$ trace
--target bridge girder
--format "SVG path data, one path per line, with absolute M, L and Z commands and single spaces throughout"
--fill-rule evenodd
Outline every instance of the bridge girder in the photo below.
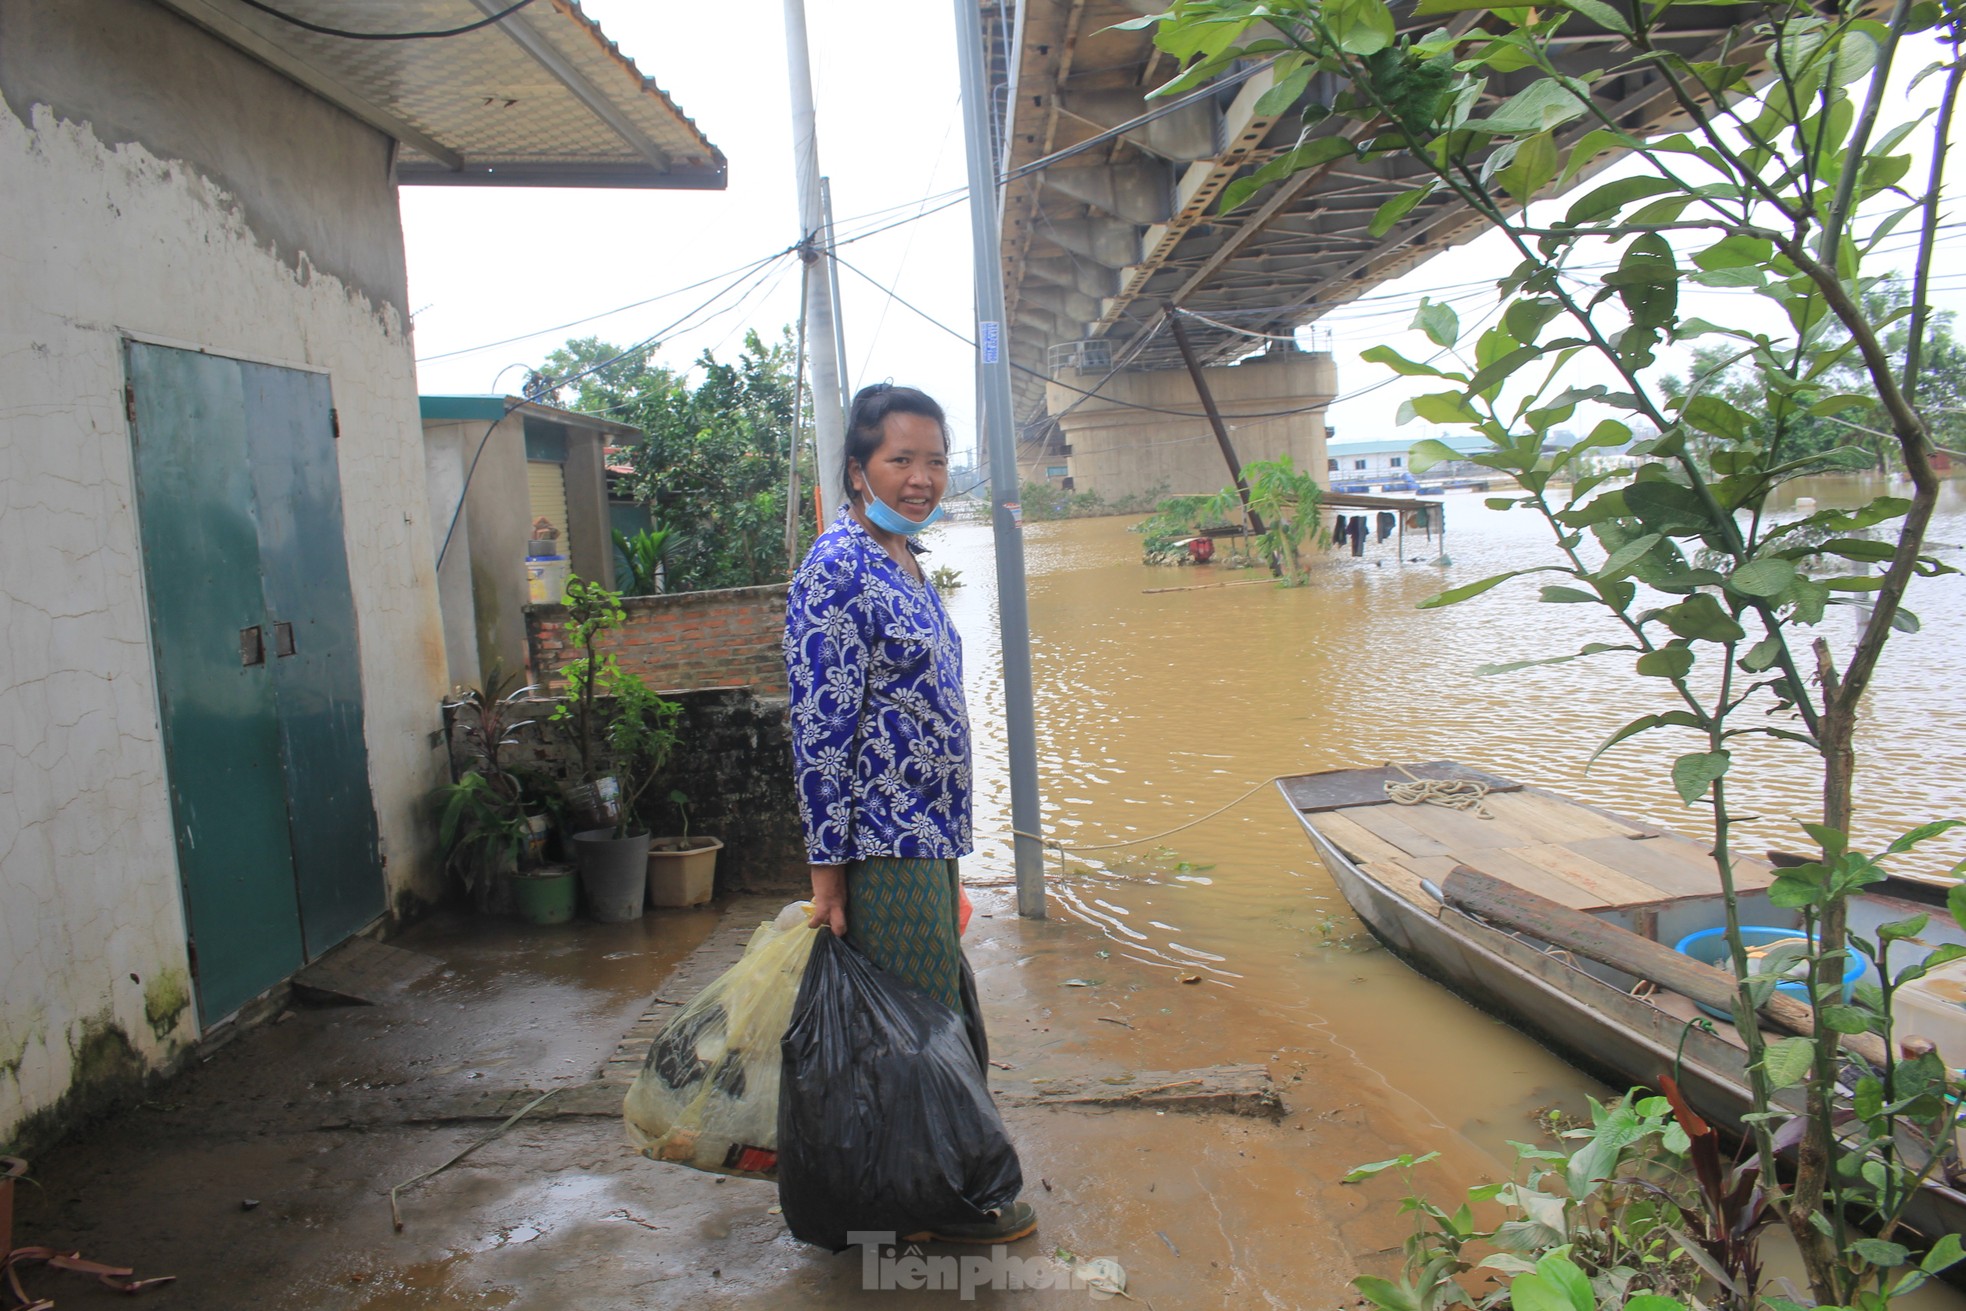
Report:
M 1001 242 L 1013 332 L 1010 358 L 1029 371 L 1015 381 L 1019 419 L 1043 414 L 1046 347 L 1079 335 L 1108 337 L 1113 359 L 1137 370 L 1178 367 L 1179 356 L 1158 321 L 1169 304 L 1265 333 L 1288 334 L 1483 229 L 1480 220 L 1451 196 L 1430 197 L 1384 237 L 1371 238 L 1366 225 L 1382 203 L 1421 180 L 1419 167 L 1397 157 L 1343 162 L 1274 183 L 1228 216 L 1216 214 L 1218 194 L 1229 182 L 1296 144 L 1299 115 L 1259 116 L 1255 105 L 1271 84 L 1266 70 L 1164 121 L 1138 128 L 1007 186 Z M 1144 31 L 1115 31 L 1112 25 L 1164 7 L 1155 0 L 1014 0 L 982 0 L 986 18 L 1017 37 L 997 47 L 1004 52 L 1000 163 L 1006 171 L 1084 141 L 1152 108 L 1145 95 L 1176 71 Z M 1648 67 L 1598 76 L 1592 88 L 1612 119 L 1638 135 L 1672 130 L 1680 112 L 1665 82 Z M 1745 5 L 1693 7 L 1662 43 L 1691 59 L 1713 58 L 1726 40 L 1728 62 L 1754 62 L 1761 51 L 1742 41 L 1739 27 L 1760 11 Z M 1576 17 L 1555 51 L 1560 72 L 1601 74 L 1615 37 Z M 1257 339 L 1190 321 L 1190 334 L 1204 363 L 1227 363 L 1260 346 Z M 1395 0 L 1394 13 L 1402 35 L 1419 35 L 1447 22 L 1473 23 L 1478 14 L 1415 18 L 1413 0 Z M 1487 101 L 1504 100 L 1535 74 L 1491 76 Z M 1340 88 L 1325 78 L 1306 94 L 1327 102 Z M 1034 341 L 1029 332 L 1048 318 L 1058 336 Z M 1357 131 L 1356 125 L 1332 118 L 1318 132 Z M 1567 146 L 1591 127 L 1581 120 L 1558 145 Z M 1615 158 L 1606 153 L 1579 174 L 1585 179 Z

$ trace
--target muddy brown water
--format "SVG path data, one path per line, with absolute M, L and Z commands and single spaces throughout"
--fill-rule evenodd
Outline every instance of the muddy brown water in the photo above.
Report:
M 1259 577 L 1215 565 L 1177 569 L 1143 565 L 1133 518 L 1027 524 L 1025 528 L 1044 832 L 1083 847 L 1166 831 L 1226 804 L 1271 776 L 1400 760 L 1455 759 L 1698 835 L 1707 812 L 1682 806 L 1669 783 L 1670 760 L 1693 745 L 1663 736 L 1626 743 L 1585 772 L 1590 751 L 1624 721 L 1668 706 L 1662 683 L 1637 676 L 1622 655 L 1479 678 L 1479 665 L 1564 653 L 1617 635 L 1593 607 L 1540 604 L 1531 578 L 1446 610 L 1416 608 L 1430 594 L 1492 574 L 1551 562 L 1548 529 L 1522 511 L 1492 511 L 1473 493 L 1448 496 L 1445 543 L 1414 536 L 1370 545 L 1363 560 L 1330 552 L 1299 590 L 1260 585 L 1154 592 Z M 1416 1151 L 1457 1139 L 1505 1164 L 1533 1109 L 1604 1091 L 1544 1049 L 1418 976 L 1375 945 L 1343 902 L 1275 790 L 1266 788 L 1218 818 L 1147 845 L 1048 860 L 1050 913 L 1095 927 L 1078 970 L 1090 979 L 1116 957 L 1151 971 L 1198 973 L 1232 999 L 1233 1026 L 1185 1032 L 1191 1065 L 1301 1049 L 1320 1059 L 1324 1087 L 1371 1086 L 1385 1096 Z M 1966 811 L 1959 775 L 1966 705 L 1953 693 L 1966 671 L 1966 577 L 1919 579 L 1909 600 L 1923 631 L 1894 638 L 1870 695 L 1859 764 L 1860 840 L 1878 843 L 1922 821 Z M 956 523 L 936 533 L 930 563 L 962 572 L 949 606 L 964 634 L 977 747 L 977 854 L 964 864 L 971 882 L 1000 885 L 1012 877 L 992 537 L 986 524 Z M 1794 820 L 1818 814 L 1815 783 L 1802 750 L 1756 743 L 1733 774 L 1752 849 L 1803 844 Z M 1858 504 L 1891 488 L 1876 478 L 1791 483 L 1782 508 L 1807 495 L 1823 506 Z M 1966 485 L 1950 483 L 1930 533 L 1934 544 L 1966 543 Z M 1917 869 L 1940 871 L 1966 854 L 1966 842 L 1931 843 Z M 1820 630 L 1839 648 L 1849 644 L 1859 611 L 1835 608 Z M 1013 913 L 1004 888 L 992 908 Z

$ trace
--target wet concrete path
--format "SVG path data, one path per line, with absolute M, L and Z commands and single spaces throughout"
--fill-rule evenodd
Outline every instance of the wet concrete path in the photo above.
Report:
M 376 1007 L 305 1007 L 226 1046 L 134 1108 L 35 1161 L 39 1186 L 22 1188 L 16 1237 L 179 1278 L 141 1299 L 152 1308 L 752 1307 L 945 1305 L 958 1293 L 872 1288 L 860 1251 L 835 1256 L 795 1243 L 782 1227 L 772 1185 L 707 1175 L 638 1157 L 613 1116 L 530 1117 L 447 1172 L 403 1194 L 404 1232 L 392 1232 L 387 1191 L 489 1133 L 496 1121 L 444 1117 L 500 1091 L 589 1085 L 676 969 L 724 939 L 716 910 L 654 913 L 637 923 L 534 929 L 449 914 L 421 923 L 396 941 L 443 964 Z M 1059 1253 L 1118 1260 L 1141 1304 L 1184 1309 L 1251 1300 L 1275 1306 L 1350 1306 L 1350 1274 L 1390 1266 L 1403 1233 L 1393 1180 L 1341 1188 L 1345 1168 L 1405 1150 L 1414 1107 L 1384 1083 L 1351 1083 L 1356 1067 L 1324 1035 L 1247 1015 L 1231 989 L 1103 954 L 1104 940 L 1082 922 L 1017 920 L 1006 889 L 976 889 L 978 912 L 967 940 L 1001 1067 L 991 1070 L 1043 1225 L 1005 1253 L 1051 1289 L 979 1289 L 977 1305 L 1080 1305 L 1089 1293 L 1059 1286 Z M 1134 1071 L 1261 1063 L 1289 1106 L 1285 1118 L 1019 1104 L 1047 1079 L 1121 1080 Z M 32 1270 L 29 1284 L 64 1310 L 133 1303 L 72 1276 Z M 1441 1196 L 1495 1165 L 1456 1134 L 1431 1178 Z M 753 898 L 726 908 L 730 926 L 755 924 L 776 903 Z M 988 1249 L 927 1248 L 924 1255 L 988 1255 Z M 677 983 L 716 969 L 701 955 Z

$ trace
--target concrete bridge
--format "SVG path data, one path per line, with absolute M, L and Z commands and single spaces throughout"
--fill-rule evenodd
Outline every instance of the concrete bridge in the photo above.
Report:
M 1061 467 L 1079 488 L 1116 496 L 1164 482 L 1174 491 L 1218 490 L 1227 479 L 1166 320 L 1176 310 L 1226 410 L 1270 416 L 1260 430 L 1231 417 L 1244 460 L 1290 451 L 1301 466 L 1324 472 L 1322 411 L 1338 387 L 1328 352 L 1291 362 L 1293 332 L 1482 230 L 1480 220 L 1452 195 L 1434 195 L 1380 238 L 1366 228 L 1381 203 L 1420 181 L 1420 167 L 1398 157 L 1333 163 L 1272 184 L 1225 218 L 1215 213 L 1223 187 L 1297 143 L 1301 105 L 1274 116 L 1255 109 L 1272 80 L 1264 68 L 1217 93 L 1008 184 L 1001 239 L 1022 468 L 1038 481 Z M 1145 31 L 1114 31 L 1111 25 L 1167 8 L 1160 0 L 982 0 L 998 108 L 998 164 L 1005 173 L 1108 132 L 1156 107 L 1144 97 L 1177 71 Z M 1692 59 L 1716 58 L 1726 40 L 1728 62 L 1754 64 L 1761 53 L 1737 31 L 1758 11 L 1748 5 L 1669 9 L 1663 46 Z M 1592 89 L 1613 120 L 1640 136 L 1673 130 L 1678 111 L 1666 82 L 1649 66 L 1631 66 L 1599 79 Z M 1574 75 L 1603 69 L 1618 38 L 1574 16 L 1559 39 L 1558 67 Z M 1413 0 L 1392 6 L 1402 37 L 1474 24 L 1481 11 L 1415 18 Z M 1534 74 L 1495 74 L 1487 87 L 1493 103 L 1518 91 Z M 1341 88 L 1329 76 L 1313 82 L 1306 97 L 1328 102 Z M 1565 149 L 1594 126 L 1586 118 L 1558 134 Z M 1358 124 L 1333 117 L 1318 133 L 1357 132 Z M 1137 459 L 1116 457 L 1115 442 L 1138 445 Z M 1579 175 L 1586 179 L 1616 157 L 1607 152 Z

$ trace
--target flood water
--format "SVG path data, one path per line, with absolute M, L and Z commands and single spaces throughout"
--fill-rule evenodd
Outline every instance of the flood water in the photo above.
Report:
M 1668 780 L 1672 757 L 1697 747 L 1689 737 L 1638 738 L 1585 769 L 1590 752 L 1621 723 L 1671 706 L 1664 683 L 1635 675 L 1626 654 L 1482 678 L 1480 665 L 1563 653 L 1619 635 L 1591 606 L 1541 605 L 1531 578 L 1443 611 L 1415 608 L 1427 595 L 1501 571 L 1552 562 L 1547 528 L 1521 511 L 1489 511 L 1478 494 L 1449 495 L 1445 546 L 1409 535 L 1402 564 L 1393 541 L 1368 546 L 1365 558 L 1326 554 L 1300 590 L 1263 585 L 1151 592 L 1260 578 L 1255 571 L 1143 566 L 1133 519 L 1109 518 L 1025 525 L 1044 832 L 1077 847 L 1155 835 L 1206 814 L 1277 774 L 1450 758 L 1699 836 L 1707 811 L 1682 807 Z M 1222 815 L 1157 843 L 1048 860 L 1050 915 L 1080 919 L 1106 938 L 1100 948 L 1146 967 L 1198 973 L 1230 990 L 1250 1044 L 1282 1043 L 1288 1034 L 1327 1057 L 1326 1074 L 1392 1093 L 1418 1152 L 1448 1134 L 1505 1164 L 1533 1109 L 1603 1091 L 1541 1048 L 1414 974 L 1370 941 L 1321 868 L 1297 822 L 1271 787 Z M 1918 580 L 1908 601 L 1924 628 L 1895 636 L 1874 684 L 1859 745 L 1859 841 L 1880 844 L 1912 825 L 1966 811 L 1959 775 L 1966 730 L 1966 576 Z M 977 855 L 964 863 L 970 882 L 1000 885 L 1012 877 L 992 535 L 986 524 L 954 523 L 933 534 L 929 564 L 962 572 L 948 605 L 964 634 L 977 757 Z M 1806 843 L 1794 820 L 1818 814 L 1817 784 L 1803 752 L 1773 742 L 1737 752 L 1733 794 L 1740 812 L 1762 816 L 1744 835 L 1749 850 Z M 1947 560 L 1966 564 L 1966 484 L 1949 483 L 1930 534 Z M 1888 490 L 1882 480 L 1846 479 L 1791 483 L 1787 497 L 1814 496 L 1822 506 L 1859 504 Z M 1966 843 L 1933 842 L 1914 870 L 1937 873 L 1966 855 Z M 1847 648 L 1858 610 L 1834 608 L 1820 632 Z

